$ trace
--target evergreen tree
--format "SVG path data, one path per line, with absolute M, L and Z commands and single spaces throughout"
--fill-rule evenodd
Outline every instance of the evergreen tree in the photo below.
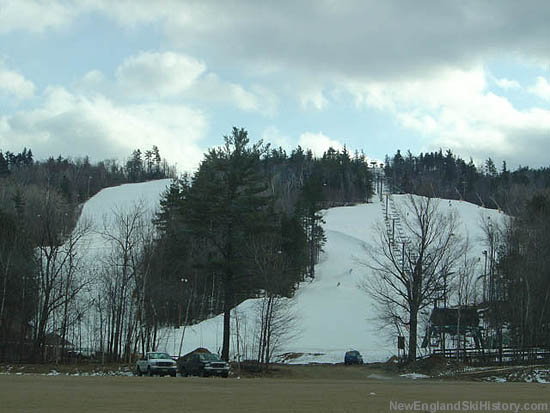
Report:
M 9 172 L 8 162 L 5 158 L 1 151 L 0 153 L 0 178 L 9 175 L 10 171 Z
M 313 175 L 309 177 L 302 189 L 302 192 L 298 204 L 298 213 L 302 218 L 308 245 L 308 267 L 307 272 L 309 277 L 314 278 L 315 274 L 315 264 L 317 261 L 323 244 L 326 240 L 322 226 L 324 221 L 320 212 L 324 201 L 323 189 L 324 183 L 322 182 L 318 171 L 314 171 Z
M 140 148 L 132 152 L 131 158 L 127 161 L 126 166 L 129 182 L 138 182 L 141 180 L 143 173 L 143 162 L 141 156 L 142 154 Z
M 498 173 L 495 165 L 493 160 L 489 157 L 485 162 L 485 170 L 487 175 L 491 177 L 496 177 Z
M 222 282 L 224 297 L 224 324 L 222 358 L 227 361 L 229 357 L 230 323 L 230 313 L 235 303 L 237 284 L 247 278 L 247 267 L 243 254 L 243 248 L 250 236 L 261 232 L 268 221 L 267 210 L 268 199 L 264 192 L 266 188 L 265 182 L 260 173 L 260 157 L 268 150 L 261 142 L 250 146 L 247 132 L 243 129 L 233 128 L 232 134 L 224 137 L 225 143 L 223 147 L 210 150 L 194 176 L 187 196 L 183 203 L 183 218 L 188 231 L 206 240 L 213 253 L 211 263 Z
M 155 145 L 153 145 L 152 150 L 152 160 L 154 164 L 154 170 L 155 176 L 158 176 L 160 173 L 161 158 L 159 148 Z

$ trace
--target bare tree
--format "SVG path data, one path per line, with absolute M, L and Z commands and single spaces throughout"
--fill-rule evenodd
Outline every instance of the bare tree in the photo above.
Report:
M 34 275 L 36 271 L 36 262 L 33 258 L 32 242 L 26 235 L 22 213 L 11 215 L 0 210 L 0 359 L 9 359 L 22 358 L 26 348 L 25 344 L 30 334 L 29 322 L 33 315 L 36 302 Z
M 492 220 L 488 216 L 481 219 L 481 224 L 485 237 L 484 242 L 487 249 L 483 251 L 485 257 L 484 274 L 483 278 L 484 282 L 483 292 L 484 296 L 483 300 L 488 309 L 488 314 L 487 323 L 485 331 L 485 340 L 490 347 L 498 346 L 499 354 L 499 360 L 502 364 L 503 356 L 503 327 L 507 317 L 505 313 L 507 307 L 505 302 L 506 284 L 501 276 L 501 268 L 499 268 L 499 252 L 502 253 L 505 244 L 503 242 L 511 229 L 512 222 L 499 223 Z M 519 307 L 513 311 L 521 313 L 525 310 L 527 316 L 530 309 L 531 293 L 534 291 L 530 288 L 525 288 L 525 302 L 528 304 L 523 308 Z M 539 271 L 532 271 L 522 268 L 521 273 L 529 274 L 523 278 L 522 276 L 520 282 L 528 287 L 532 279 L 529 275 L 533 274 L 537 274 Z M 528 331 L 535 332 L 539 329 L 534 326 L 529 326 Z
M 476 304 L 478 301 L 480 291 L 476 271 L 479 265 L 479 258 L 468 257 L 465 253 L 463 259 L 458 262 L 457 271 L 450 289 L 452 296 L 456 302 L 457 306 L 457 315 L 456 342 L 457 358 L 460 351 L 461 345 L 461 331 L 465 331 L 466 323 L 462 319 L 464 309 Z M 466 348 L 466 335 L 464 332 L 463 342 L 463 348 Z
M 15 222 L 8 221 L 7 216 L 5 217 L 0 215 L 0 229 L 2 232 L 0 239 L 0 280 L 2 280 L 1 287 L 0 312 L 0 331 L 3 332 L 2 328 L 5 320 L 5 315 L 6 303 L 9 291 L 8 287 L 10 284 L 10 275 L 12 270 L 14 258 L 19 247 L 19 232 Z
M 40 215 L 40 222 L 36 230 L 36 235 L 38 242 L 37 252 L 39 265 L 38 282 L 38 307 L 36 313 L 34 339 L 37 355 L 44 359 L 45 355 L 44 350 L 45 339 L 48 332 L 61 332 L 61 343 L 65 342 L 69 325 L 76 319 L 72 318 L 69 310 L 76 300 L 78 295 L 86 285 L 88 281 L 79 275 L 83 272 L 83 263 L 82 258 L 84 253 L 83 242 L 91 230 L 91 223 L 81 220 L 73 231 L 69 231 L 70 225 L 67 209 L 63 202 L 51 195 L 47 197 Z M 61 325 L 56 325 L 59 320 Z
M 369 251 L 369 259 L 363 263 L 373 272 L 360 286 L 377 302 L 381 311 L 380 315 L 388 324 L 406 327 L 409 331 L 408 361 L 415 361 L 417 352 L 417 336 L 419 313 L 436 300 L 441 299 L 454 274 L 458 262 L 466 251 L 466 244 L 458 233 L 459 220 L 455 210 L 444 214 L 439 208 L 439 202 L 435 199 L 410 195 L 404 208 L 398 208 L 404 232 L 398 236 L 381 224 L 376 228 L 377 239 Z
M 257 359 L 258 363 L 263 365 L 266 370 L 268 368 L 273 356 L 281 347 L 284 343 L 293 339 L 298 333 L 296 332 L 297 316 L 294 310 L 293 300 L 273 294 L 265 294 L 257 303 L 256 311 L 258 326 L 256 339 L 258 344 L 257 353 Z
M 284 341 L 292 339 L 295 335 L 296 315 L 293 309 L 293 303 L 292 299 L 285 297 L 284 293 L 288 284 L 287 276 L 290 269 L 287 262 L 284 258 L 281 249 L 279 236 L 271 234 L 260 237 L 252 237 L 250 247 L 256 270 L 260 278 L 261 285 L 264 287 L 256 306 L 257 334 L 256 340 L 257 344 L 257 361 L 267 369 L 274 353 Z
M 105 219 L 101 235 L 109 247 L 109 252 L 103 259 L 102 283 L 105 296 L 103 303 L 106 313 L 107 324 L 106 341 L 107 352 L 115 359 L 125 356 L 130 357 L 135 343 L 139 336 L 143 337 L 145 329 L 142 327 L 145 290 L 148 276 L 148 268 L 141 268 L 144 262 L 142 258 L 145 246 L 151 243 L 152 236 L 152 226 L 142 203 L 138 203 L 128 210 L 119 210 L 113 211 L 113 218 L 109 220 Z

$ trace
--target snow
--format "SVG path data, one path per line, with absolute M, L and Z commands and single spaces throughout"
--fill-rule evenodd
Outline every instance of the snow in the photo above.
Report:
M 508 381 L 518 381 L 522 382 L 535 383 L 546 384 L 550 383 L 550 370 L 546 368 L 529 368 L 522 370 L 515 371 L 509 374 L 505 377 Z
M 324 214 L 327 242 L 316 270 L 316 278 L 311 282 L 306 282 L 301 285 L 294 298 L 294 309 L 299 318 L 295 338 L 281 346 L 278 353 L 296 353 L 297 357 L 285 362 L 292 364 L 321 363 L 342 363 L 345 351 L 353 349 L 361 353 L 365 362 L 385 361 L 397 352 L 396 336 L 390 327 L 381 327 L 374 301 L 358 286 L 371 274 L 364 264 L 367 258 L 367 249 L 372 241 L 376 222 L 383 221 L 382 206 L 376 198 L 373 203 L 328 209 Z M 445 208 L 456 210 L 461 218 L 463 235 L 468 237 L 472 246 L 471 253 L 480 256 L 485 248 L 482 243 L 483 233 L 480 222 L 488 217 L 496 223 L 505 216 L 494 210 L 488 210 L 466 202 L 444 200 L 439 203 L 443 213 Z M 223 316 L 218 316 L 186 328 L 182 355 L 198 347 L 206 347 L 215 352 L 219 352 L 222 344 Z M 255 300 L 247 300 L 237 307 L 240 329 L 246 324 L 249 332 L 253 329 Z M 182 329 L 169 330 L 164 345 L 169 353 L 178 355 Z M 402 205 L 407 199 L 407 195 L 394 195 L 395 204 Z M 236 353 L 234 336 L 231 350 Z M 241 336 L 240 340 L 245 342 L 251 338 Z
M 372 203 L 334 208 L 324 211 L 327 242 L 316 269 L 316 279 L 301 284 L 294 298 L 294 311 L 298 317 L 294 337 L 281 345 L 277 354 L 296 353 L 289 363 L 342 363 L 345 351 L 353 349 L 361 353 L 365 362 L 385 361 L 397 352 L 395 334 L 390 327 L 381 327 L 373 300 L 358 285 L 371 275 L 365 264 L 369 243 L 373 241 L 376 222 L 383 222 L 382 204 L 376 197 Z M 151 212 L 157 208 L 160 195 L 169 184 L 169 179 L 136 184 L 128 184 L 102 190 L 84 205 L 80 220 L 91 220 L 96 228 L 101 228 L 103 222 L 117 210 L 127 209 L 140 202 Z M 485 248 L 481 242 L 483 232 L 480 223 L 483 216 L 497 222 L 505 216 L 497 211 L 489 210 L 465 202 L 441 200 L 440 210 L 450 209 L 458 211 L 463 224 L 463 233 L 469 237 L 472 248 L 471 254 L 480 258 L 480 268 L 482 253 Z M 205 347 L 214 352 L 221 352 L 223 328 L 223 315 L 219 315 L 193 326 L 185 328 L 182 355 L 199 347 Z M 249 299 L 239 305 L 233 313 L 238 317 L 241 334 L 240 340 L 241 354 L 244 348 L 250 349 L 255 321 L 255 308 L 257 300 Z M 167 351 L 170 355 L 178 355 L 183 329 L 165 328 L 159 350 Z M 105 249 L 105 242 L 96 234 L 90 236 L 90 248 L 96 257 Z M 394 195 L 394 202 L 399 206 L 406 201 L 407 195 Z M 233 333 L 231 346 L 232 354 L 236 354 L 236 341 Z M 235 332 L 235 318 L 231 329 Z
M 430 378 L 430 376 L 418 373 L 408 373 L 404 374 L 401 374 L 400 377 L 402 377 L 415 380 L 418 379 L 423 379 Z
M 106 224 L 108 227 L 112 226 L 112 222 L 115 214 L 122 214 L 126 212 L 130 212 L 137 206 L 142 206 L 147 215 L 151 218 L 158 208 L 161 195 L 170 184 L 170 179 L 158 180 L 133 184 L 126 184 L 101 190 L 85 203 L 79 220 L 79 224 L 91 223 L 92 227 L 92 231 L 85 238 L 83 242 L 89 252 L 87 259 L 92 262 L 104 254 L 108 245 L 100 233 Z
M 116 215 L 124 215 L 131 212 L 138 206 L 142 208 L 144 222 L 150 222 L 159 206 L 160 196 L 170 184 L 171 179 L 165 179 L 133 184 L 126 184 L 101 190 L 86 202 L 83 206 L 75 231 L 79 231 L 85 227 L 89 227 L 79 242 L 80 264 L 82 271 L 81 276 L 86 285 L 80 294 L 80 298 L 86 306 L 97 296 L 97 291 L 100 287 L 97 273 L 92 270 L 101 266 L 101 262 L 105 262 L 112 246 L 101 233 L 106 229 L 111 230 L 115 224 L 114 219 Z M 93 347 L 97 336 L 94 325 L 97 325 L 98 315 L 94 307 L 90 307 L 79 326 L 81 336 L 81 345 L 87 347 Z
M 163 179 L 134 184 L 126 184 L 114 187 L 103 189 L 87 201 L 84 206 L 82 213 L 81 218 L 90 219 L 97 224 L 101 224 L 103 216 L 110 216 L 114 210 L 123 210 L 131 208 L 137 203 L 142 202 L 146 208 L 152 211 L 158 208 L 159 204 L 160 196 L 169 185 L 171 181 L 170 179 Z

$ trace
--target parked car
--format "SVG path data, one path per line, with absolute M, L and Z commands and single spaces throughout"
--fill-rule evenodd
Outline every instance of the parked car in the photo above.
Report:
M 350 365 L 357 364 L 359 365 L 363 364 L 363 359 L 361 355 L 358 351 L 354 350 L 345 353 L 344 361 L 345 365 Z
M 70 358 L 87 359 L 95 358 L 96 357 L 96 353 L 94 349 L 90 348 L 72 348 L 68 350 L 67 349 L 67 353 Z
M 136 362 L 136 374 L 139 376 L 146 374 L 152 376 L 157 374 L 162 376 L 168 374 L 175 377 L 177 373 L 177 367 L 176 363 L 167 353 L 159 352 L 149 352 L 141 359 Z
M 214 375 L 225 377 L 228 377 L 230 370 L 230 365 L 226 362 L 220 359 L 216 354 L 200 352 L 195 352 L 179 358 L 177 361 L 178 370 L 182 376 L 195 375 L 202 376 L 202 377 Z

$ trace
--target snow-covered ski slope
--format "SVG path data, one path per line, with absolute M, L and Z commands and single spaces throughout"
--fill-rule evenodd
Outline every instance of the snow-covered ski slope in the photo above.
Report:
M 334 208 L 324 211 L 325 229 L 327 240 L 313 281 L 301 284 L 294 298 L 294 309 L 297 319 L 293 339 L 284 342 L 277 353 L 293 352 L 303 354 L 291 361 L 295 363 L 316 362 L 342 362 L 345 350 L 355 349 L 360 351 L 366 361 L 384 361 L 396 352 L 394 333 L 391 328 L 381 328 L 372 299 L 357 286 L 369 275 L 369 271 L 361 262 L 367 259 L 365 248 L 375 239 L 375 223 L 383 221 L 384 215 L 381 203 L 376 196 L 372 203 L 346 207 Z M 113 209 L 129 207 L 140 201 L 153 210 L 158 204 L 159 196 L 169 183 L 167 180 L 125 185 L 103 190 L 86 203 L 81 217 L 91 219 L 99 226 L 106 215 L 112 213 Z M 494 222 L 499 222 L 504 216 L 497 211 L 485 209 L 467 202 L 440 200 L 440 210 L 455 209 L 460 217 L 464 233 L 470 240 L 472 256 L 482 258 L 482 251 L 487 248 L 482 244 L 483 232 L 480 224 L 483 216 L 488 217 Z M 185 329 L 182 355 L 199 347 L 205 347 L 216 353 L 222 348 L 223 316 L 219 315 Z M 250 357 L 255 323 L 255 308 L 257 300 L 251 299 L 240 304 L 233 313 L 238 317 L 240 338 L 239 343 L 240 353 L 248 352 Z M 178 356 L 183 328 L 171 329 L 164 330 L 159 348 Z M 231 351 L 235 355 L 237 348 L 235 319 L 233 319 Z M 407 201 L 407 195 L 393 195 L 397 207 Z
M 85 246 L 87 263 L 93 263 L 103 258 L 110 245 L 101 234 L 102 231 L 113 229 L 115 217 L 117 215 L 124 215 L 130 213 L 138 207 L 142 209 L 145 219 L 151 220 L 154 213 L 158 208 L 161 195 L 170 184 L 171 179 L 165 179 L 133 184 L 126 184 L 104 189 L 97 193 L 84 204 L 79 220 L 80 225 L 91 224 L 91 230 L 87 233 L 82 242 Z
M 158 208 L 161 194 L 170 184 L 171 179 L 164 179 L 134 184 L 128 184 L 107 188 L 102 190 L 87 201 L 85 204 L 81 215 L 81 219 L 88 219 L 92 221 L 95 227 L 99 227 L 103 224 L 103 219 L 111 217 L 114 212 L 118 211 L 122 212 L 130 210 L 140 203 L 149 211 L 153 212 Z
M 364 263 L 367 259 L 366 247 L 375 239 L 375 224 L 383 220 L 382 204 L 375 198 L 373 203 L 334 208 L 324 211 L 325 229 L 327 241 L 319 263 L 316 268 L 316 277 L 312 282 L 303 282 L 294 298 L 294 306 L 297 317 L 296 336 L 280 347 L 279 354 L 290 352 L 302 354 L 289 362 L 296 363 L 319 362 L 323 363 L 342 362 L 345 351 L 352 349 L 360 350 L 366 362 L 385 361 L 397 352 L 395 334 L 390 327 L 381 328 L 373 300 L 357 286 L 370 274 Z M 464 234 L 468 236 L 472 246 L 471 255 L 481 257 L 484 247 L 482 242 L 483 234 L 480 223 L 484 214 L 496 222 L 504 217 L 496 211 L 485 209 L 467 202 L 440 200 L 440 208 L 456 209 L 460 217 Z M 223 316 L 219 315 L 186 329 L 182 354 L 199 347 L 206 347 L 213 351 L 219 351 L 222 342 Z M 241 352 L 244 343 L 253 339 L 249 336 L 254 327 L 254 300 L 247 300 L 236 309 L 240 326 Z M 170 331 L 165 343 L 166 349 L 173 354 L 178 354 L 182 329 Z M 396 206 L 405 203 L 408 195 L 393 195 Z M 232 351 L 236 351 L 236 341 L 232 335 Z M 236 327 L 233 320 L 233 333 Z

